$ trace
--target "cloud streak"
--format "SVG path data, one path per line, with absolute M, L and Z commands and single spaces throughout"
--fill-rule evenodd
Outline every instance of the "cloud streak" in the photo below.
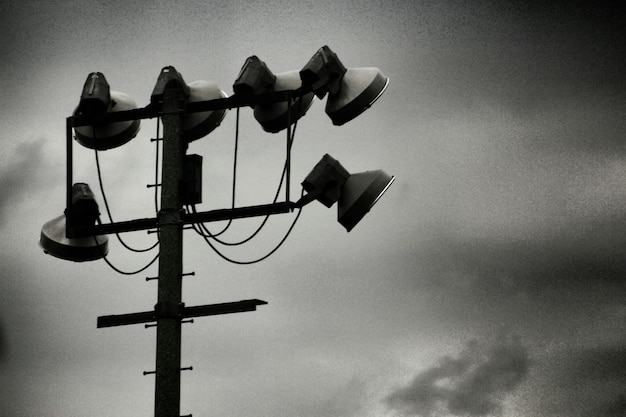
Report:
M 415 376 L 411 383 L 394 391 L 383 400 L 390 409 L 406 416 L 434 417 L 447 412 L 456 415 L 483 416 L 500 413 L 505 395 L 515 390 L 526 377 L 529 369 L 529 357 L 526 349 L 517 337 L 507 336 L 489 344 L 475 340 L 468 342 L 462 353 L 456 358 L 447 356 L 441 359 L 438 365 L 421 372 Z

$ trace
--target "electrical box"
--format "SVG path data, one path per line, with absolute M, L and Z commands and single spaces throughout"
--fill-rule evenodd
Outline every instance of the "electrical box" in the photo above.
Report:
M 181 188 L 181 197 L 183 205 L 193 205 L 202 203 L 202 156 L 195 154 L 185 155 L 183 177 Z

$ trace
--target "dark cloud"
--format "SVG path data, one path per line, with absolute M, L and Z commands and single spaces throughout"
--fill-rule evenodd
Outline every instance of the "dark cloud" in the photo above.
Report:
M 432 29 L 435 52 L 419 58 L 433 89 L 434 106 L 440 99 L 444 104 L 442 111 L 481 116 L 481 109 L 491 109 L 501 115 L 506 114 L 516 122 L 530 125 L 522 139 L 534 147 L 568 149 L 582 149 L 594 152 L 626 153 L 623 137 L 626 132 L 623 97 L 626 91 L 626 11 L 620 2 L 605 2 L 601 5 L 584 2 L 540 3 L 507 1 L 503 2 L 484 2 L 455 8 L 438 29 Z M 487 113 L 483 117 L 492 122 L 494 115 Z
M 534 392 L 532 400 L 534 406 L 540 415 L 548 417 L 566 415 L 574 417 L 596 416 L 601 417 L 622 417 L 626 409 L 626 346 L 611 346 L 588 348 L 573 348 L 560 350 L 542 359 L 537 361 L 538 378 L 537 383 L 533 386 Z
M 618 399 L 599 409 L 597 415 L 601 417 L 623 417 L 626 413 L 626 394 L 622 394 L 624 395 L 620 395 Z
M 574 361 L 577 365 L 565 371 L 567 374 L 564 379 L 571 381 L 573 379 L 581 379 L 593 381 L 609 380 L 616 381 L 621 381 L 626 387 L 626 347 L 615 347 L 593 348 L 574 355 Z
M 5 361 L 6 353 L 6 345 L 4 333 L 2 325 L 2 323 L 0 320 L 0 366 Z
M 440 360 L 439 365 L 419 373 L 408 386 L 397 389 L 386 398 L 385 402 L 390 409 L 408 416 L 420 416 L 427 417 L 439 415 L 446 412 L 456 415 L 483 416 L 499 413 L 504 396 L 514 391 L 527 375 L 529 367 L 528 352 L 517 337 L 507 336 L 489 344 L 474 340 L 468 343 L 464 351 L 456 358 L 446 356 Z
M 446 283 L 446 277 L 464 276 L 478 288 L 501 294 L 514 294 L 522 291 L 537 294 L 550 290 L 569 292 L 593 288 L 607 288 L 624 293 L 626 288 L 626 221 L 620 213 L 612 217 L 576 221 L 572 220 L 570 226 L 558 227 L 548 227 L 536 234 L 511 233 L 508 237 L 487 236 L 483 237 L 450 237 L 434 239 L 420 255 L 422 268 L 440 285 Z

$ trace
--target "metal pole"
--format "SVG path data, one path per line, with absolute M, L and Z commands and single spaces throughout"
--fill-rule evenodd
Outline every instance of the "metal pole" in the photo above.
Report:
M 159 214 L 159 228 L 160 250 L 158 285 L 158 302 L 155 308 L 157 320 L 156 374 L 155 387 L 155 417 L 180 417 L 181 327 L 182 309 L 182 244 L 183 224 L 181 220 L 182 206 L 180 188 L 180 183 L 183 177 L 183 165 L 187 145 L 182 139 L 182 116 L 181 109 L 186 98 L 180 85 L 171 81 L 165 88 L 163 102 L 163 140 L 161 210 Z

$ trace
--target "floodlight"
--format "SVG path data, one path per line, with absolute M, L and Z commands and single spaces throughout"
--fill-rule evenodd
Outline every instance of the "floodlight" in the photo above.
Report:
M 189 142 L 199 139 L 207 135 L 220 125 L 226 114 L 226 108 L 220 110 L 192 113 L 187 113 L 183 119 L 183 139 Z M 222 98 L 227 98 L 227 94 L 218 87 L 215 83 L 207 81 L 202 80 L 193 82 L 188 85 L 190 93 L 188 101 L 191 102 L 205 101 Z
M 301 87 L 302 83 L 298 71 L 291 71 L 275 74 L 271 72 L 265 63 L 255 56 L 251 56 L 246 61 L 237 79 L 233 85 L 233 90 L 236 95 L 247 96 L 259 95 L 265 93 L 295 90 Z M 295 96 L 290 108 L 286 101 L 254 105 L 254 117 L 266 132 L 276 133 L 285 129 L 305 115 L 312 103 L 314 97 L 314 93 L 307 93 L 299 97 Z
M 342 125 L 355 118 L 369 108 L 383 93 L 388 85 L 389 79 L 377 68 L 372 67 L 364 68 L 346 68 L 341 62 L 337 56 L 328 46 L 321 47 L 300 72 L 303 86 L 311 88 L 319 98 L 323 98 L 328 93 L 325 110 L 335 126 Z
M 342 188 L 342 192 L 338 202 L 338 222 L 345 227 L 348 232 L 366 215 L 392 184 L 396 177 L 390 176 L 381 170 L 373 170 L 354 174 L 349 177 Z
M 300 208 L 314 200 L 318 200 L 327 207 L 331 207 L 338 200 L 338 221 L 349 233 L 369 211 L 389 187 L 396 178 L 380 170 L 369 171 L 351 174 L 336 160 L 326 153 L 301 184 L 307 193 L 294 205 Z
M 234 94 L 246 96 L 270 92 L 276 79 L 275 75 L 271 72 L 265 63 L 256 56 L 253 55 L 247 58 L 238 76 L 233 85 Z
M 98 72 L 92 72 L 88 77 L 84 85 L 80 101 L 74 112 L 74 116 L 93 115 L 137 109 L 135 101 L 126 94 L 115 91 L 110 91 L 110 87 L 103 74 Z M 76 139 L 80 144 L 88 148 L 100 150 L 108 150 L 125 144 L 137 135 L 140 127 L 140 119 L 110 123 L 101 123 L 96 125 L 80 126 L 74 128 Z
M 78 262 L 96 260 L 101 258 L 108 253 L 108 236 L 93 236 L 77 238 L 67 238 L 68 221 L 70 222 L 69 226 L 85 226 L 94 225 L 99 215 L 98 206 L 88 184 L 78 183 L 72 186 L 72 205 L 66 209 L 66 213 L 44 224 L 42 228 L 39 242 L 45 253 L 66 260 Z
M 184 81 L 181 74 L 172 66 L 166 66 L 161 70 L 155 86 L 151 95 L 151 105 L 157 105 L 162 104 L 164 99 L 166 86 L 175 85 L 182 90 L 185 95 L 189 96 L 189 88 Z

